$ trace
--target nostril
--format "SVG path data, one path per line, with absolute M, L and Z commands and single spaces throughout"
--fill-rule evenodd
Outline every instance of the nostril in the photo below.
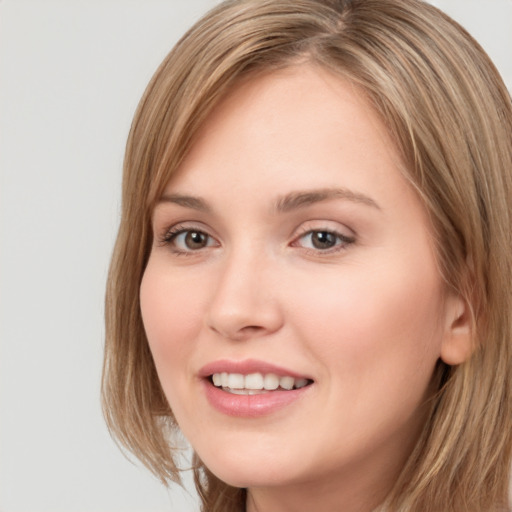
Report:
M 263 330 L 264 330 L 264 328 L 260 326 L 247 326 L 243 328 L 242 327 L 241 331 L 250 332 L 250 333 L 257 332 Z
M 242 341 L 249 338 L 263 335 L 266 333 L 271 331 L 262 326 L 254 325 L 249 325 L 238 328 L 230 329 L 228 325 L 220 326 L 222 325 L 210 325 L 209 328 L 217 334 L 227 339 L 235 341 Z

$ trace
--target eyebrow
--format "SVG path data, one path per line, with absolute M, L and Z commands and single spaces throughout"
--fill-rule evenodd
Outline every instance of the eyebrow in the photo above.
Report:
M 179 205 L 184 207 L 201 211 L 207 213 L 211 212 L 211 209 L 205 200 L 201 198 L 197 197 L 179 194 L 164 194 L 160 199 L 158 203 L 163 203 L 167 202 Z
M 371 198 L 361 193 L 343 188 L 325 188 L 320 189 L 301 191 L 295 191 L 278 198 L 275 204 L 275 210 L 279 213 L 284 213 L 309 206 L 319 202 L 335 199 L 342 199 L 363 204 L 381 210 L 380 206 Z M 192 209 L 207 213 L 211 213 L 211 208 L 205 200 L 199 197 L 180 194 L 165 194 L 160 198 L 159 203 L 171 203 Z
M 333 199 L 342 199 L 366 205 L 381 210 L 380 206 L 371 198 L 361 193 L 343 188 L 324 188 L 324 189 L 301 191 L 293 192 L 285 195 L 278 199 L 276 203 L 276 210 L 279 212 L 287 212 L 314 204 L 320 202 Z

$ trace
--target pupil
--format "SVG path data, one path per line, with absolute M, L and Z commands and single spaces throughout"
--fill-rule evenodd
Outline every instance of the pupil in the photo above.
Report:
M 206 244 L 206 236 L 204 233 L 196 232 L 189 232 L 186 236 L 186 244 L 189 248 L 194 249 L 201 248 L 205 246 Z
M 327 232 L 314 232 L 312 238 L 312 242 L 314 247 L 318 249 L 323 249 L 330 248 L 334 246 L 336 242 L 336 237 L 333 233 Z

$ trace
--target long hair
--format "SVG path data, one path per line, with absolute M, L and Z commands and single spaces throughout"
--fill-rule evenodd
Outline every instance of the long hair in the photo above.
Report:
M 385 503 L 386 510 L 397 512 L 484 512 L 507 509 L 512 443 L 512 122 L 512 99 L 491 61 L 475 40 L 462 28 L 436 8 L 419 0 L 230 0 L 213 9 L 183 37 L 157 70 L 139 105 L 128 140 L 124 165 L 121 223 L 109 274 L 106 301 L 106 342 L 102 392 L 104 413 L 112 434 L 163 481 L 178 480 L 175 435 L 179 429 L 160 386 L 144 332 L 139 305 L 139 288 L 152 243 L 151 214 L 166 184 L 185 157 L 198 130 L 209 113 L 242 77 L 281 68 L 296 62 L 313 62 L 350 81 L 364 94 L 386 126 L 403 160 L 403 174 L 416 190 L 432 222 L 439 265 L 447 286 L 466 300 L 472 314 L 473 355 L 465 363 L 453 367 L 440 362 L 432 379 L 436 388 L 427 422 L 416 446 Z M 245 492 L 222 483 L 196 459 L 196 484 L 205 512 L 244 510 Z

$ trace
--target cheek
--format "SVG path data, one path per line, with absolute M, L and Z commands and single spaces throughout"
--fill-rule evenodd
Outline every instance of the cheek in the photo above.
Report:
M 421 406 L 427 395 L 434 368 L 439 355 L 442 332 L 440 318 L 440 294 L 435 272 L 432 279 L 425 274 L 414 272 L 407 274 L 402 266 L 400 280 L 392 269 L 373 266 L 374 270 L 363 272 L 352 268 L 335 280 L 310 282 L 310 290 L 315 291 L 306 301 L 302 296 L 296 310 L 297 333 L 301 333 L 304 346 L 308 348 L 312 360 L 321 363 L 321 381 L 326 383 L 326 393 L 322 410 L 327 411 L 317 421 L 319 427 L 333 436 L 332 451 L 336 453 L 336 442 L 341 430 L 349 446 L 360 446 L 362 442 L 370 447 L 396 435 L 406 441 L 419 427 Z
M 200 304 L 200 297 L 193 293 L 196 288 L 190 286 L 189 282 L 177 279 L 172 275 L 156 261 L 150 259 L 141 283 L 140 294 L 141 312 L 148 341 L 162 384 L 177 375 L 172 369 L 183 367 L 194 348 L 194 341 L 202 323 L 199 318 Z
M 375 265 L 363 268 L 351 267 L 330 279 L 315 279 L 305 285 L 312 293 L 307 295 L 296 293 L 294 309 L 308 340 L 316 340 L 314 351 L 321 354 L 322 359 L 330 364 L 335 361 L 343 375 L 358 373 L 363 376 L 389 374 L 391 370 L 396 377 L 400 375 L 392 366 L 416 367 L 417 371 L 424 371 L 428 376 L 439 355 L 442 337 L 440 280 L 435 269 L 408 268 L 406 263 L 391 266 Z

